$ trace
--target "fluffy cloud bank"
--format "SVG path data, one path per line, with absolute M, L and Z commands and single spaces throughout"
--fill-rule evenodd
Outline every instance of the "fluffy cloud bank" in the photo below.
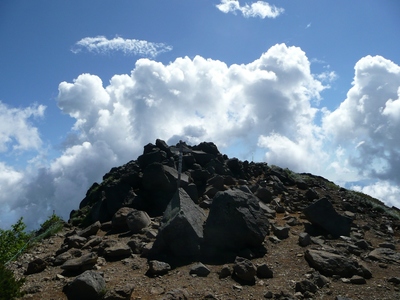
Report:
M 36 105 L 23 109 L 11 108 L 4 104 L 0 100 L 0 153 L 3 152 L 9 151 L 10 149 L 23 151 L 33 149 L 39 149 L 42 144 L 38 129 L 30 124 L 30 119 L 43 117 L 46 106 L 40 105 Z
M 399 129 L 400 121 L 400 67 L 393 62 L 379 56 L 366 56 L 358 61 L 355 66 L 355 75 L 352 87 L 347 94 L 347 98 L 342 102 L 339 108 L 332 112 L 326 112 L 323 124 L 325 130 L 333 139 L 336 144 L 345 145 L 348 151 L 349 163 L 359 171 L 360 175 L 383 180 L 390 180 L 400 185 L 400 133 Z
M 279 8 L 266 2 L 262 1 L 258 1 L 251 4 L 252 5 L 246 4 L 243 6 L 241 6 L 238 0 L 221 0 L 220 4 L 216 5 L 217 8 L 224 13 L 230 13 L 228 12 L 236 13 L 236 11 L 241 12 L 243 16 L 247 18 L 252 17 L 259 17 L 263 19 L 266 18 L 275 18 L 284 12 L 284 8 Z
M 223 62 L 197 56 L 192 59 L 187 57 L 179 58 L 167 65 L 148 59 L 139 59 L 130 74 L 114 75 L 106 85 L 97 75 L 81 74 L 72 82 L 60 82 L 57 103 L 61 111 L 75 120 L 73 127 L 62 155 L 35 173 L 18 171 L 4 164 L 0 164 L 0 172 L 11 177 L 0 176 L 0 188 L 14 188 L 12 201 L 0 194 L 0 216 L 8 214 L 10 222 L 15 222 L 12 217 L 23 215 L 30 226 L 34 227 L 54 210 L 67 219 L 70 210 L 77 208 L 88 187 L 113 167 L 125 163 L 141 154 L 143 146 L 159 137 L 171 145 L 181 139 L 193 144 L 205 141 L 214 141 L 223 152 L 233 145 L 238 154 L 264 150 L 266 162 L 299 171 L 315 173 L 335 180 L 348 173 L 359 178 L 386 178 L 386 190 L 398 191 L 397 173 L 388 165 L 398 161 L 399 142 L 394 127 L 400 118 L 398 106 L 399 96 L 399 66 L 381 57 L 364 57 L 356 65 L 353 86 L 340 107 L 333 112 L 318 108 L 323 90 L 328 88 L 329 80 L 334 80 L 335 74 L 312 74 L 307 56 L 300 48 L 279 44 L 272 47 L 252 63 L 228 66 Z M 376 186 L 359 186 L 366 191 L 383 191 Z M 322 123 L 318 125 L 315 117 L 322 112 Z M 376 159 L 366 164 L 362 164 L 364 157 Z M 390 203 L 399 206 L 399 201 L 390 197 Z M 0 227 L 8 225 L 1 217 Z M 251 159 L 245 155 L 239 159 Z
M 124 39 L 121 37 L 116 37 L 110 40 L 103 36 L 99 36 L 95 37 L 87 37 L 82 39 L 77 42 L 71 50 L 74 53 L 80 53 L 83 49 L 93 53 L 102 54 L 107 54 L 113 52 L 121 52 L 128 55 L 138 55 L 144 57 L 148 57 L 153 58 L 161 53 L 171 51 L 173 47 L 162 43 L 155 43 L 142 40 L 130 39 Z

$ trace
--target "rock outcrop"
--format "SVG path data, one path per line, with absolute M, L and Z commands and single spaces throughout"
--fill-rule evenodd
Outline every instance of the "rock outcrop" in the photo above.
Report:
M 226 299 L 263 299 L 343 299 L 356 298 L 397 299 L 399 290 L 400 255 L 398 251 L 400 222 L 400 213 L 395 209 L 388 208 L 375 199 L 337 186 L 324 178 L 307 173 L 299 174 L 265 163 L 244 162 L 221 154 L 214 143 L 202 143 L 196 146 L 183 145 L 169 146 L 161 139 L 154 144 L 148 144 L 139 158 L 122 166 L 113 168 L 103 176 L 103 182 L 93 184 L 80 204 L 79 209 L 71 212 L 69 221 L 61 234 L 34 249 L 32 253 L 23 255 L 20 262 L 11 265 L 15 273 L 26 278 L 25 292 L 35 299 L 60 298 L 79 299 L 83 294 L 86 299 L 128 299 L 132 297 L 147 299 Z M 179 149 L 182 149 L 182 173 L 179 174 Z

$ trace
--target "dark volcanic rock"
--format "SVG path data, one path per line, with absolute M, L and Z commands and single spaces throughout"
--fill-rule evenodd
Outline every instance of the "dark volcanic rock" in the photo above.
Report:
M 70 283 L 64 287 L 64 292 L 68 299 L 74 300 L 78 299 L 93 300 L 97 300 L 102 298 L 106 286 L 104 278 L 97 272 L 93 271 L 86 271 L 77 277 Z
M 146 274 L 146 275 L 151 276 L 164 275 L 168 273 L 171 269 L 171 267 L 168 263 L 155 260 L 151 260 L 150 262 L 149 260 L 149 268 Z
M 151 222 L 150 218 L 146 212 L 138 210 L 133 210 L 127 215 L 126 220 L 126 222 L 129 229 L 132 233 L 137 233 L 144 228 L 145 228 L 151 224 Z
M 69 271 L 85 271 L 91 269 L 97 262 L 98 256 L 94 253 L 89 253 L 80 257 L 71 259 L 66 261 L 62 266 L 61 264 L 61 269 L 63 269 Z
M 307 219 L 314 225 L 316 225 L 322 228 L 331 234 L 335 237 L 344 236 L 349 236 L 350 234 L 352 219 L 344 216 L 339 215 L 334 208 L 327 198 L 322 198 L 316 202 L 305 208 L 303 212 Z
M 251 283 L 255 281 L 255 278 L 257 270 L 253 263 L 249 260 L 245 258 L 239 257 L 235 258 L 235 263 L 233 269 L 236 276 L 240 279 L 244 281 L 249 282 Z
M 377 248 L 375 249 L 369 253 L 367 257 L 372 260 L 375 260 L 380 262 L 387 263 L 400 264 L 400 253 L 395 251 L 395 250 L 388 248 Z
M 27 269 L 25 273 L 25 275 L 36 274 L 34 273 L 39 273 L 45 270 L 47 263 L 42 258 L 39 258 L 35 259 L 29 263 Z
M 196 205 L 184 190 L 181 187 L 175 194 L 168 205 L 163 217 L 159 231 L 151 253 L 154 254 L 160 253 L 165 250 L 178 257 L 191 257 L 200 255 L 201 245 L 203 238 L 203 226 L 206 216 L 199 206 Z
M 336 254 L 324 251 L 314 250 L 307 250 L 305 253 L 305 259 L 308 261 L 309 265 L 318 271 L 322 274 L 327 276 L 338 275 L 342 277 L 351 277 L 354 275 L 358 275 L 361 271 L 358 264 L 355 260 Z
M 260 208 L 259 201 L 254 195 L 246 193 L 240 190 L 226 190 L 228 191 L 218 192 L 214 197 L 206 224 L 204 228 L 204 238 L 207 245 L 221 249 L 232 250 L 238 250 L 249 247 L 257 247 L 261 245 L 269 231 L 269 222 L 263 210 Z

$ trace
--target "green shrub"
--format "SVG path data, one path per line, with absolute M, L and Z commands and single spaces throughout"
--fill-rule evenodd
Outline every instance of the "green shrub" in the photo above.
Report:
M 0 229 L 0 264 L 4 264 L 15 256 L 26 247 L 32 235 L 25 232 L 26 226 L 21 217 L 16 224 L 12 225 L 11 229 L 5 230 Z
M 36 236 L 37 236 L 35 240 L 39 240 L 47 238 L 54 235 L 54 234 L 58 232 L 63 228 L 64 224 L 64 222 L 60 217 L 53 213 L 44 223 L 40 225 L 40 229 L 36 232 Z
M 22 296 L 20 289 L 23 284 L 25 280 L 24 279 L 16 280 L 12 271 L 8 269 L 2 264 L 0 262 L 0 300 L 11 300 L 16 298 Z

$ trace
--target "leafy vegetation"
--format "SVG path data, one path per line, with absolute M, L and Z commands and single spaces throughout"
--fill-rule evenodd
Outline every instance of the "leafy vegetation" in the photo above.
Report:
M 396 219 L 400 220 L 400 211 L 397 210 L 389 207 L 379 200 L 361 192 L 352 190 L 353 191 L 349 191 L 349 196 L 356 201 L 361 204 L 372 209 L 373 210 L 379 213 L 383 213 L 387 215 Z
M 16 298 L 22 296 L 22 294 L 20 290 L 25 280 L 23 278 L 18 280 L 17 279 L 16 280 L 12 271 L 6 268 L 5 264 L 0 263 L 0 300 L 11 300 Z
M 21 217 L 16 224 L 12 225 L 11 229 L 5 230 L 0 229 L 0 263 L 5 264 L 9 260 L 13 258 L 22 249 L 27 246 L 28 242 L 32 238 L 32 234 L 29 234 L 25 232 L 26 226 Z
M 26 249 L 34 243 L 51 236 L 63 228 L 64 222 L 59 216 L 52 214 L 40 227 L 39 231 L 28 233 L 26 231 L 26 226 L 21 217 L 9 230 L 4 230 L 0 229 L 0 300 L 10 300 L 22 296 L 20 289 L 24 282 L 24 279 L 16 279 L 12 271 L 6 268 L 6 264 L 19 256 Z
M 37 231 L 35 241 L 47 238 L 54 235 L 62 229 L 64 225 L 64 222 L 60 217 L 53 213 L 45 222 L 41 224 L 40 229 Z
M 24 281 L 25 280 L 16 280 L 13 273 L 8 269 L 7 269 L 5 265 L 8 261 L 13 259 L 27 247 L 32 236 L 32 235 L 25 232 L 26 226 L 21 217 L 16 224 L 12 225 L 11 229 L 5 230 L 0 229 L 0 300 L 5 300 L 14 299 L 17 297 L 21 296 L 20 289 Z

